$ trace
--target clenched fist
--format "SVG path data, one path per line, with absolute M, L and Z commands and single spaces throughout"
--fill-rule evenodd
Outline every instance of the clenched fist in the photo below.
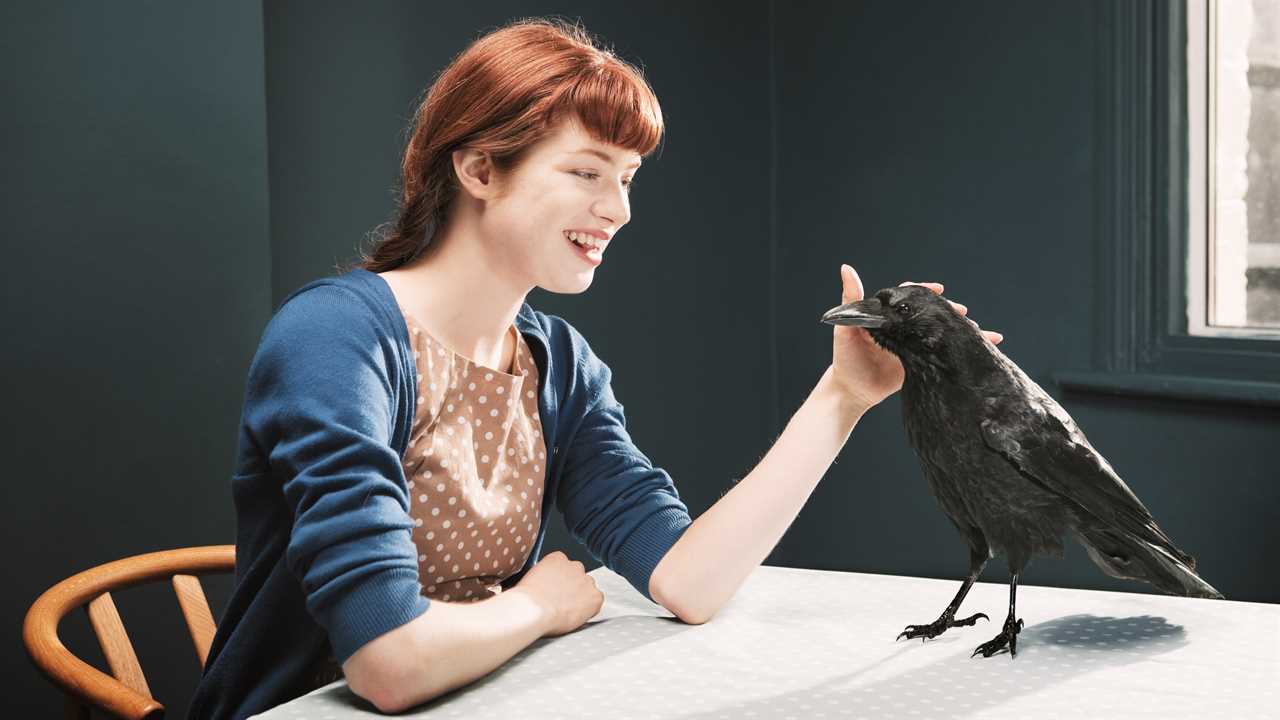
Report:
M 604 599 L 593 578 L 586 573 L 582 562 L 570 560 L 562 551 L 555 551 L 545 556 L 530 569 L 513 589 L 528 592 L 543 609 L 548 619 L 548 628 L 543 636 L 557 636 L 572 632 L 600 611 Z

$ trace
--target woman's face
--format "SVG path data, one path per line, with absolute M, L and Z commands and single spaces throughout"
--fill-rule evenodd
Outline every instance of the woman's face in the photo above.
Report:
M 489 202 L 485 210 L 486 237 L 492 239 L 506 264 L 521 276 L 524 285 L 537 286 L 554 293 L 581 293 L 590 286 L 596 266 L 602 262 L 615 233 L 630 220 L 629 186 L 640 163 L 639 154 L 592 139 L 576 121 L 565 121 L 551 134 L 530 149 L 525 159 L 511 176 L 504 177 L 501 196 Z M 567 239 L 569 231 L 598 234 L 599 249 L 589 252 Z

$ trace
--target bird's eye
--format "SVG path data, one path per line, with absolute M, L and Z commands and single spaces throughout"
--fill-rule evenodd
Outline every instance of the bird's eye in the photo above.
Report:
M 911 312 L 911 308 L 906 302 L 902 302 L 896 306 L 896 310 L 900 315 L 905 316 L 909 315 Z

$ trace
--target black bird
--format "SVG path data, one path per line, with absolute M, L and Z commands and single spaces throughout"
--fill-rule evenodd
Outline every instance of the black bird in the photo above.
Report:
M 1168 594 L 1222 599 L 1223 595 L 1195 574 L 1196 559 L 1176 547 L 1138 498 L 1090 443 L 1066 411 L 981 333 L 977 324 L 956 312 L 947 300 L 924 286 L 908 285 L 880 290 L 873 297 L 832 308 L 821 317 L 825 324 L 863 326 L 878 345 L 898 356 L 906 372 L 902 392 L 905 429 L 936 500 L 969 545 L 969 576 L 937 621 L 924 625 L 909 625 L 897 638 L 934 638 L 950 627 L 974 625 L 983 612 L 956 621 L 957 609 L 991 557 L 1003 552 L 1011 574 L 1008 615 L 1001 633 L 975 650 L 986 658 L 1005 648 L 1016 657 L 1017 637 L 1024 623 L 1014 613 L 1018 578 L 1034 554 L 1063 557 L 1063 534 L 1070 530 L 1097 566 L 1110 576 L 1145 581 Z

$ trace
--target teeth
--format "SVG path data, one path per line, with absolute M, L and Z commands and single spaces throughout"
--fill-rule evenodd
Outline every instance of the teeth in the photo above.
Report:
M 579 233 L 568 230 L 565 234 L 571 241 L 582 246 L 599 249 L 603 247 L 607 242 L 586 233 Z

